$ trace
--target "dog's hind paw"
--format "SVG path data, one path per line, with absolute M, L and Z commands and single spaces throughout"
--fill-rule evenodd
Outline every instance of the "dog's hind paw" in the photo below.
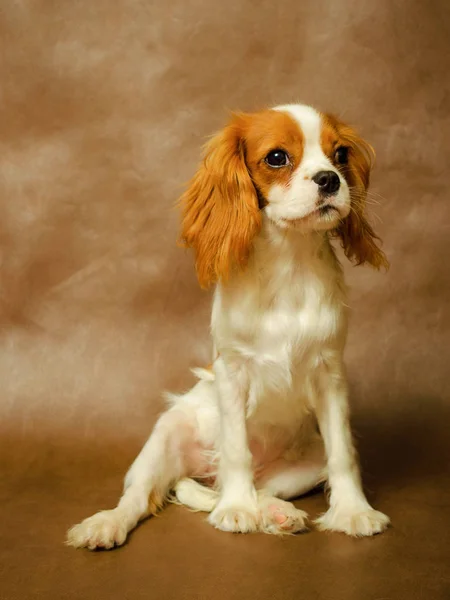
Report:
M 128 531 L 123 517 L 117 509 L 102 511 L 86 519 L 80 523 L 72 527 L 67 534 L 66 544 L 78 548 L 86 547 L 91 550 L 100 549 L 110 549 L 116 546 L 120 546 L 125 542 Z

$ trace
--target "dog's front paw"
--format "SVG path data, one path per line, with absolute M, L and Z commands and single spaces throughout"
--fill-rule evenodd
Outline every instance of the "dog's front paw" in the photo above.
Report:
M 240 533 L 246 533 L 258 531 L 260 517 L 258 507 L 251 504 L 222 504 L 220 502 L 208 518 L 209 523 L 218 529 L 229 532 Z
M 334 531 L 343 532 L 348 535 L 357 537 L 370 536 L 383 532 L 389 525 L 390 521 L 389 517 L 381 512 L 375 510 L 370 506 L 354 509 L 347 507 L 341 507 L 337 505 L 331 508 L 314 522 L 321 531 Z
M 117 509 L 100 512 L 74 526 L 68 531 L 66 544 L 78 548 L 86 547 L 91 550 L 98 548 L 107 549 L 122 545 L 126 539 L 128 531 L 123 517 Z

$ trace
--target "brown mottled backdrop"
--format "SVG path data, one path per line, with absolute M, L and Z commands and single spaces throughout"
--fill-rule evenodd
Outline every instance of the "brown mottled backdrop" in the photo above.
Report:
M 450 210 L 448 161 L 450 144 L 450 4 L 445 0 L 279 0 L 167 0 L 3 0 L 0 7 L 0 423 L 1 431 L 0 600 L 55 599 L 205 599 L 442 600 L 450 595 L 447 562 L 449 541 L 449 398 Z M 197 289 L 191 257 L 175 246 L 179 219 L 172 205 L 196 166 L 204 137 L 222 125 L 227 109 L 247 109 L 291 101 L 311 103 L 355 123 L 378 150 L 371 197 L 373 217 L 393 266 L 387 275 L 348 267 L 352 312 L 347 358 L 352 385 L 355 424 L 370 498 L 392 517 L 394 528 L 381 537 L 359 541 L 315 532 L 282 540 L 266 536 L 234 536 L 214 531 L 200 515 L 175 506 L 141 526 L 122 550 L 92 554 L 63 547 L 66 527 L 97 510 L 112 506 L 120 493 L 123 474 L 152 427 L 163 389 L 181 390 L 193 381 L 188 368 L 209 361 L 208 316 L 210 297 Z M 322 494 L 298 501 L 314 515 L 326 508 Z

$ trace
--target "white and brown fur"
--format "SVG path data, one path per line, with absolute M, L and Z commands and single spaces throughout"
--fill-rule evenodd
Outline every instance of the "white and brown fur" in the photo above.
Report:
M 159 419 L 149 439 L 126 475 L 124 493 L 116 508 L 98 513 L 70 529 L 67 542 L 74 547 L 107 548 L 122 544 L 139 521 L 159 510 L 170 496 L 193 509 L 209 512 L 208 520 L 215 528 L 231 532 L 295 533 L 307 528 L 307 515 L 288 501 L 327 481 L 330 509 L 314 521 L 318 529 L 344 532 L 356 536 L 370 536 L 388 527 L 389 518 L 371 507 L 364 494 L 349 423 L 348 393 L 343 358 L 346 333 L 346 293 L 342 272 L 329 238 L 338 237 L 348 258 L 359 264 L 368 263 L 377 268 L 388 264 L 377 244 L 377 237 L 365 218 L 365 201 L 371 165 L 371 148 L 354 130 L 333 117 L 302 105 L 287 105 L 251 114 L 235 114 L 228 126 L 208 143 L 204 160 L 181 201 L 183 214 L 182 241 L 195 250 L 198 279 L 203 287 L 215 284 L 211 326 L 214 348 L 213 367 L 196 371 L 199 381 L 187 394 L 169 397 L 169 408 Z M 330 193 L 316 182 L 318 172 L 332 173 L 339 186 Z M 285 163 L 273 166 L 269 155 L 276 149 Z

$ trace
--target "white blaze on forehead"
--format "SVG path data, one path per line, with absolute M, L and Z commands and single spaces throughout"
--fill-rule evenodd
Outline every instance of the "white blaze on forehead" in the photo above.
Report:
M 305 144 L 305 149 L 312 146 L 320 145 L 321 131 L 322 123 L 320 113 L 313 108 L 305 105 L 293 104 L 288 104 L 275 107 L 274 110 L 287 113 L 297 122 L 303 132 Z
M 298 104 L 288 104 L 275 107 L 274 110 L 287 113 L 294 119 L 299 126 L 303 134 L 304 144 L 302 162 L 310 177 L 313 173 L 309 173 L 310 170 L 315 172 L 320 168 L 328 169 L 333 168 L 323 151 L 321 144 L 322 118 L 320 113 L 312 107 Z

